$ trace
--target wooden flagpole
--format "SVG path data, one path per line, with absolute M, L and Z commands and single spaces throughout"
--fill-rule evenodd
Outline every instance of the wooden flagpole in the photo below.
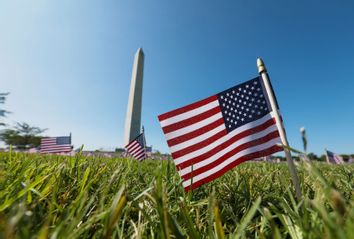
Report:
M 270 81 L 268 77 L 267 70 L 262 59 L 258 57 L 257 62 L 258 71 L 263 81 L 266 91 L 268 95 L 268 98 L 272 108 L 281 140 L 283 145 L 288 146 L 284 148 L 284 150 L 292 180 L 295 188 L 296 196 L 298 200 L 301 200 L 301 190 L 299 180 L 296 171 L 294 163 L 292 159 L 291 154 L 289 150 L 289 146 L 284 129 L 283 123 L 282 122 L 280 118 L 277 106 L 270 83 Z

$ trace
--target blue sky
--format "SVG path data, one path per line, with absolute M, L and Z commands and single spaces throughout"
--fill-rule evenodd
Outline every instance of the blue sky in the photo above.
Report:
M 122 146 L 125 115 L 134 54 L 139 47 L 143 48 L 145 55 L 143 106 L 142 120 L 146 130 L 148 144 L 163 152 L 169 152 L 157 119 L 157 115 L 207 97 L 239 83 L 257 76 L 256 59 L 261 56 L 266 64 L 279 102 L 290 144 L 301 149 L 300 127 L 306 127 L 309 140 L 309 151 L 322 155 L 324 147 L 339 153 L 354 153 L 354 81 L 353 77 L 354 57 L 354 1 L 204 1 L 200 0 L 158 1 L 139 1 L 135 0 L 119 1 L 64 0 L 58 1 L 0 1 L 0 92 L 10 92 L 5 108 L 13 112 L 5 121 L 11 124 L 19 120 L 47 129 L 46 135 L 54 136 L 72 134 L 75 147 L 85 144 L 86 149 L 111 149 Z

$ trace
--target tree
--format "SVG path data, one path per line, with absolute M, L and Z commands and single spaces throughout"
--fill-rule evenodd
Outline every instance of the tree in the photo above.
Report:
M 0 134 L 0 139 L 8 145 L 12 145 L 19 149 L 23 149 L 37 147 L 40 145 L 41 136 L 38 135 L 42 133 L 47 129 L 42 129 L 38 127 L 34 127 L 24 122 L 22 123 L 16 123 L 16 124 L 13 129 L 7 129 L 3 130 Z
M 4 104 L 6 99 L 6 96 L 10 93 L 0 93 L 0 104 Z M 0 115 L 1 117 L 5 117 L 6 115 L 7 114 L 11 112 L 1 109 L 0 110 Z M 5 126 L 5 123 L 1 122 L 0 121 L 0 126 Z

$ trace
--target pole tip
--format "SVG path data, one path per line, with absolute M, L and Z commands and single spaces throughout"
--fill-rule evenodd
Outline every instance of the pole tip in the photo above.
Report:
M 260 73 L 267 72 L 266 68 L 262 59 L 263 58 L 258 58 L 257 61 L 258 72 Z

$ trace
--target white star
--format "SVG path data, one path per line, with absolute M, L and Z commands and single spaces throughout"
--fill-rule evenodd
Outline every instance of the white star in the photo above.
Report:
M 244 118 L 241 118 L 241 121 L 244 121 Z
M 239 96 L 239 93 L 236 93 L 237 96 Z
M 250 99 L 248 98 L 250 97 L 246 96 L 246 100 Z
M 246 108 L 247 113 L 249 110 L 249 108 Z
M 227 114 L 227 110 L 223 111 L 226 113 L 224 114 Z
M 252 115 L 249 115 L 249 118 L 252 118 Z
M 225 94 L 228 96 L 229 96 L 229 93 Z
M 260 115 L 261 114 L 259 110 L 257 113 L 257 115 Z
M 246 88 L 249 88 L 249 85 L 246 85 Z
M 239 119 L 239 116 L 235 117 L 238 119 Z
M 266 106 L 264 109 L 264 110 L 268 110 Z
M 267 102 L 263 101 L 261 102 L 264 104 Z
M 232 118 L 230 121 L 233 122 Z
M 255 111 L 253 110 L 250 111 L 253 113 L 255 113 Z
M 223 99 L 223 96 L 221 94 L 221 99 Z
M 260 88 L 257 88 L 257 91 L 260 91 Z
M 231 105 L 231 100 L 229 102 Z
M 227 105 L 226 107 L 228 110 L 229 106 L 229 105 Z
M 251 101 L 255 101 L 254 97 L 253 99 L 252 97 Z
M 232 90 L 232 93 L 235 94 L 235 92 L 236 91 Z
M 240 91 L 243 89 L 239 88 L 237 89 Z
M 232 106 L 231 108 L 232 112 L 234 109 Z
M 233 95 L 229 96 L 233 99 Z
M 263 94 L 261 94 L 260 97 L 263 98 Z
M 252 85 L 251 90 L 254 90 L 254 87 Z
M 231 115 L 234 117 L 235 117 L 235 114 Z
M 248 91 L 244 90 L 242 91 L 245 93 Z
M 253 83 L 256 85 L 259 83 L 256 81 Z
M 247 102 L 245 101 L 243 103 L 245 106 Z

